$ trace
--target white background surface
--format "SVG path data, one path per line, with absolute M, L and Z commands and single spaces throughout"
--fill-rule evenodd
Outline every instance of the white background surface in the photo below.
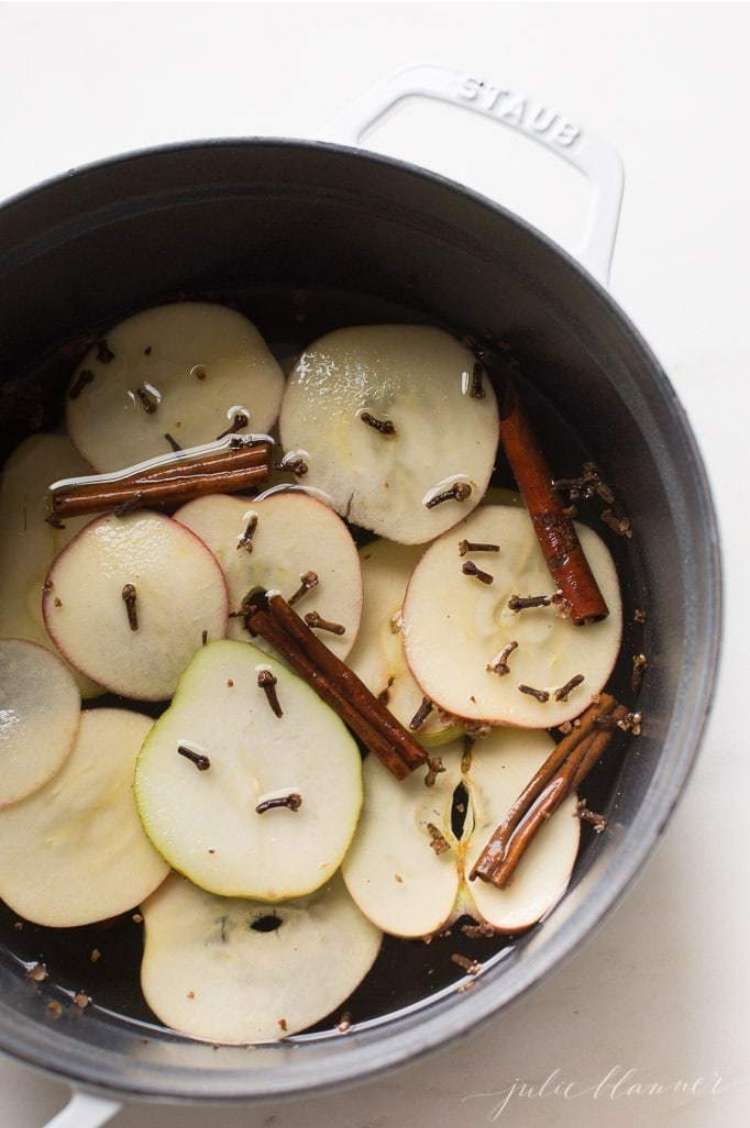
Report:
M 611 289 L 655 347 L 689 410 L 707 459 L 723 523 L 728 601 L 723 671 L 715 714 L 698 768 L 656 858 L 621 908 L 565 967 L 471 1043 L 359 1090 L 272 1109 L 218 1111 L 133 1107 L 118 1116 L 117 1128 L 240 1128 L 377 1128 L 470 1126 L 488 1124 L 499 1099 L 474 1095 L 503 1090 L 517 1079 L 539 1084 L 555 1070 L 579 1089 L 595 1085 L 616 1068 L 636 1070 L 632 1080 L 663 1083 L 721 1078 L 716 1095 L 612 1095 L 608 1087 L 567 1100 L 554 1095 L 512 1098 L 496 1122 L 512 1125 L 739 1127 L 750 1120 L 750 976 L 748 966 L 747 740 L 741 716 L 750 597 L 742 550 L 747 549 L 748 393 L 748 213 L 750 169 L 746 155 L 750 8 L 717 4 L 600 6 L 469 4 L 433 5 L 0 5 L 0 197 L 81 162 L 131 148 L 182 138 L 259 133 L 314 136 L 339 103 L 396 66 L 419 60 L 456 65 L 537 93 L 612 140 L 624 155 L 628 181 Z M 547 156 L 490 122 L 430 106 L 408 111 L 381 134 L 383 148 L 428 164 L 497 196 L 556 234 L 573 237 L 581 214 L 577 182 Z M 65 1088 L 9 1063 L 0 1063 L 0 1126 L 19 1128 L 39 1125 L 64 1102 Z

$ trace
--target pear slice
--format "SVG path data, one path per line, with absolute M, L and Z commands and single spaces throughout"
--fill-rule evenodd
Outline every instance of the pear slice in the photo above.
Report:
M 169 1027 L 192 1038 L 223 1044 L 245 1044 L 274 1041 L 306 1029 L 340 1006 L 365 977 L 378 955 L 382 934 L 360 913 L 338 876 L 314 895 L 273 908 L 255 901 L 223 898 L 205 892 L 174 873 L 143 905 L 145 946 L 140 979 L 145 999 L 158 1018 Z
M 581 543 L 610 611 L 606 620 L 580 628 L 562 616 L 556 604 L 513 612 L 508 605 L 512 596 L 553 595 L 554 589 L 527 511 L 507 506 L 482 506 L 463 524 L 440 537 L 425 553 L 412 575 L 404 602 L 402 631 L 408 663 L 424 694 L 448 713 L 478 721 L 534 728 L 551 728 L 579 715 L 604 686 L 616 661 L 621 639 L 622 613 L 617 573 L 608 550 L 596 533 L 584 525 L 576 524 Z M 500 551 L 459 554 L 459 541 L 500 545 Z M 488 670 L 512 641 L 519 645 L 507 658 L 508 674 Z M 579 673 L 586 680 L 570 691 L 565 700 L 557 700 L 556 693 Z M 461 571 L 468 561 L 492 578 L 489 584 Z M 543 703 L 518 687 L 525 686 L 550 695 Z
M 144 835 L 133 800 L 132 783 L 135 759 L 152 723 L 149 718 L 125 710 L 97 709 L 83 712 L 75 745 L 58 773 L 43 788 L 0 813 L 0 897 L 22 918 L 47 927 L 72 927 L 100 921 L 134 908 L 164 880 L 169 869 Z
M 117 694 L 135 699 L 157 701 L 171 697 L 180 675 L 203 640 L 219 638 L 225 635 L 228 609 L 226 586 L 217 561 L 203 543 L 183 525 L 158 513 L 142 511 L 121 518 L 111 515 L 90 522 L 56 559 L 45 583 L 43 613 L 48 632 L 62 653 L 76 668 Z M 129 589 L 134 605 L 131 610 L 127 597 Z
M 576 795 L 571 794 L 545 824 L 529 847 L 507 887 L 501 890 L 479 879 L 466 881 L 467 907 L 471 912 L 502 932 L 511 933 L 523 930 L 535 923 L 557 903 L 567 888 L 577 855 L 580 837 L 580 823 L 576 815 Z M 513 729 L 497 729 L 475 744 L 467 781 L 472 809 L 473 829 L 466 848 L 465 871 L 467 877 L 484 847 L 512 804 L 552 750 L 554 743 L 547 733 Z
M 290 376 L 282 405 L 280 431 L 284 450 L 305 449 L 309 470 L 304 482 L 329 494 L 335 509 L 354 523 L 397 542 L 409 544 L 425 543 L 466 517 L 480 501 L 490 479 L 498 441 L 498 414 L 494 391 L 483 372 L 479 384 L 473 378 L 475 358 L 461 343 L 440 329 L 416 325 L 381 325 L 339 329 L 317 340 L 305 350 Z M 462 500 L 445 500 L 428 508 L 427 503 L 458 483 L 470 493 Z
M 13 639 L 0 641 L 0 799 L 0 808 L 18 801 L 42 787 L 59 770 L 72 748 L 80 720 L 80 697 L 73 678 L 61 659 L 35 643 Z
M 406 546 L 379 539 L 360 549 L 364 592 L 364 606 L 359 635 L 347 663 L 375 695 L 381 697 L 398 720 L 408 726 L 423 702 L 423 695 L 407 664 L 400 633 L 401 608 L 410 577 L 424 550 L 422 546 Z M 433 710 L 414 735 L 427 747 L 435 747 L 458 739 L 463 726 Z
M 288 601 L 300 587 L 302 576 L 313 571 L 319 582 L 297 605 L 300 615 L 315 611 L 324 619 L 343 628 L 341 635 L 320 629 L 319 637 L 342 660 L 349 653 L 358 631 L 362 607 L 362 577 L 356 546 L 344 522 L 329 506 L 302 492 L 288 491 L 273 494 L 261 500 L 251 500 L 223 495 L 213 495 L 190 502 L 177 511 L 175 518 L 194 532 L 211 550 L 219 561 L 226 579 L 232 612 L 238 612 L 246 595 L 256 587 L 279 590 Z M 229 622 L 228 637 L 246 641 L 250 638 L 241 616 L 235 615 Z M 268 644 L 258 638 L 255 644 L 266 650 Z
M 310 893 L 328 881 L 339 866 L 353 836 L 362 803 L 361 763 L 358 748 L 339 718 L 304 681 L 251 644 L 223 640 L 200 650 L 182 677 L 173 703 L 157 722 L 139 757 L 135 780 L 136 800 L 147 835 L 172 866 L 206 891 L 225 896 L 253 898 L 273 902 Z M 257 812 L 265 800 L 291 794 L 302 799 L 298 809 L 275 808 Z M 264 671 L 276 677 L 274 689 L 281 715 L 277 715 L 258 680 Z M 207 770 L 200 770 L 179 748 L 208 758 Z
M 440 751 L 445 771 L 438 774 L 433 787 L 425 786 L 424 773 L 414 773 L 403 781 L 397 781 L 374 756 L 367 756 L 364 767 L 365 801 L 360 826 L 342 867 L 343 876 L 350 893 L 360 908 L 371 921 L 388 933 L 404 937 L 428 936 L 444 927 L 452 917 L 461 881 L 457 844 L 451 830 L 451 810 L 454 790 L 461 780 L 461 746 L 453 746 Z
M 85 474 L 91 471 L 67 437 L 55 434 L 38 434 L 25 439 L 12 453 L 4 465 L 0 491 L 0 637 L 26 639 L 54 651 L 54 646 L 45 628 L 42 613 L 42 587 L 50 565 L 60 551 L 89 521 L 89 517 L 66 519 L 63 528 L 53 528 L 46 520 L 48 513 L 48 485 L 60 478 Z M 102 692 L 101 687 L 74 670 L 75 679 L 83 696 L 92 697 Z
M 254 431 L 267 431 L 277 417 L 284 384 L 283 373 L 255 326 L 239 313 L 215 303 L 181 302 L 144 310 L 117 325 L 84 356 L 72 379 L 66 402 L 66 422 L 73 442 L 97 472 L 113 471 L 170 451 L 168 435 L 185 448 L 209 442 L 226 429 L 239 412 L 248 416 Z

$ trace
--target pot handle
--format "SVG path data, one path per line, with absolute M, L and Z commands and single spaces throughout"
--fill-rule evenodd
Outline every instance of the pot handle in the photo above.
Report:
M 106 1123 L 120 1111 L 122 1107 L 121 1103 L 83 1091 L 74 1089 L 66 1106 L 47 1123 L 46 1128 L 98 1128 Z
M 428 64 L 406 67 L 383 79 L 359 97 L 352 100 L 334 121 L 323 139 L 356 146 L 376 123 L 407 97 L 423 97 L 456 105 L 491 118 L 524 134 L 575 166 L 590 182 L 591 198 L 585 235 L 575 255 L 596 279 L 607 285 L 616 237 L 624 184 L 624 173 L 621 158 L 614 147 L 566 117 L 554 107 L 507 85 L 487 81 L 471 73 Z

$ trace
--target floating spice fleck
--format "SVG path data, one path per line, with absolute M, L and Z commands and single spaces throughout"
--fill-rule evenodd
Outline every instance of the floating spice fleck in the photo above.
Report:
M 41 962 L 37 962 L 26 971 L 26 978 L 34 982 L 39 983 L 48 979 L 49 975 L 46 965 Z
M 51 1018 L 55 1019 L 59 1019 L 63 1012 L 62 1004 L 56 1000 L 52 1000 L 47 1003 L 47 1010 Z
M 135 390 L 135 394 L 142 404 L 144 411 L 148 414 L 152 414 L 157 411 L 159 404 L 159 398 L 149 386 L 142 385 Z
M 148 355 L 147 356 L 151 355 L 152 350 L 152 346 L 146 346 L 144 349 L 144 355 Z
M 339 1033 L 346 1033 L 350 1029 L 352 1022 L 351 1013 L 344 1011 L 336 1025 L 336 1028 Z
M 256 813 L 261 814 L 273 809 L 285 808 L 295 812 L 298 811 L 302 804 L 302 797 L 299 793 L 291 792 L 285 795 L 272 797 L 262 801 L 255 807 Z
M 629 518 L 622 516 L 618 516 L 612 509 L 608 508 L 603 510 L 600 516 L 602 521 L 617 534 L 626 538 L 631 539 L 633 534 L 631 522 Z
M 434 707 L 433 702 L 427 697 L 423 697 L 422 702 L 409 723 L 409 727 L 412 731 L 416 731 L 423 726 Z
M 632 663 L 632 668 L 631 685 L 634 692 L 637 692 L 642 686 L 643 676 L 648 664 L 645 654 L 641 653 L 633 656 Z
M 485 396 L 485 392 L 483 382 L 483 367 L 478 361 L 473 365 L 469 390 L 469 397 L 482 400 Z
M 458 546 L 459 554 L 462 557 L 471 552 L 499 552 L 500 548 L 499 544 L 471 542 L 465 539 L 460 541 Z
M 396 434 L 396 429 L 394 423 L 388 419 L 380 419 L 374 416 L 369 411 L 363 411 L 360 415 L 360 419 L 369 426 L 382 434 L 391 436 Z
M 287 1019 L 281 1018 L 277 1020 L 278 1026 L 282 1032 L 286 1032 L 288 1028 Z
M 101 951 L 97 948 L 93 948 L 90 954 L 90 962 L 94 963 L 98 962 L 101 958 Z
M 634 613 L 634 621 L 637 623 L 642 624 L 646 622 L 647 618 L 647 614 L 645 610 L 641 609 L 636 609 Z
M 325 619 L 320 616 L 318 612 L 312 611 L 303 616 L 306 623 L 310 628 L 322 630 L 341 636 L 345 634 L 346 630 L 345 626 Z
M 283 714 L 278 697 L 276 688 L 277 684 L 277 679 L 270 669 L 259 670 L 257 681 L 258 687 L 262 689 L 272 710 L 276 717 L 281 718 Z
M 525 609 L 550 606 L 554 597 L 544 595 L 523 597 L 513 594 L 507 604 L 510 610 L 517 612 Z
M 69 399 L 75 400 L 79 397 L 81 393 L 88 385 L 94 381 L 95 377 L 94 372 L 88 369 L 82 369 L 79 373 L 69 389 Z
M 235 413 L 229 426 L 216 437 L 216 441 L 230 435 L 234 434 L 248 425 L 249 421 L 249 417 L 246 412 L 240 411 Z
M 132 914 L 131 919 L 135 924 L 142 924 L 144 918 L 140 912 L 136 912 Z
M 173 452 L 178 452 L 183 449 L 180 443 L 169 433 L 164 433 L 164 437 L 170 446 Z
M 298 602 L 310 591 L 319 585 L 319 576 L 313 571 L 309 571 L 300 576 L 300 586 L 287 601 L 289 606 L 293 606 Z
M 185 745 L 179 745 L 177 750 L 180 755 L 192 762 L 199 771 L 207 771 L 211 766 L 209 757 L 204 754 L 200 753 Z
M 572 677 L 561 687 L 555 691 L 555 700 L 563 702 L 567 700 L 571 692 L 585 680 L 584 674 L 577 674 Z
M 199 364 L 192 366 L 189 370 L 189 376 L 197 379 L 200 381 L 204 381 L 208 375 L 205 366 Z
M 617 727 L 624 731 L 636 736 L 641 735 L 642 714 L 639 712 L 629 712 L 617 722 Z
M 494 577 L 481 569 L 471 560 L 467 560 L 463 564 L 461 569 L 463 574 L 468 576 L 472 576 L 485 585 L 491 585 L 494 581 Z
M 56 596 L 54 599 L 54 607 L 59 608 L 63 606 L 63 602 L 60 598 Z
M 245 529 L 238 541 L 237 550 L 246 549 L 250 554 L 253 550 L 252 540 L 258 524 L 258 519 L 257 514 L 253 513 L 250 516 Z
M 482 965 L 477 961 L 458 953 L 451 953 L 451 961 L 461 968 L 469 975 L 477 975 L 482 969 Z
M 96 357 L 97 361 L 103 364 L 108 364 L 115 358 L 115 354 L 110 348 L 106 339 L 102 338 L 97 343 L 97 353 Z
M 125 604 L 129 626 L 131 631 L 138 631 L 137 603 L 137 595 L 135 586 L 129 582 L 122 587 L 121 597 Z
M 461 925 L 461 932 L 471 939 L 488 938 L 496 936 L 499 932 L 494 927 L 484 922 L 480 923 L 466 924 Z
M 204 629 L 202 632 L 202 646 L 206 646 L 208 642 L 208 630 Z
M 510 641 L 486 666 L 487 671 L 503 676 L 509 674 L 510 670 L 507 663 L 510 656 L 518 646 L 518 641 Z
M 582 821 L 588 822 L 593 827 L 595 834 L 600 834 L 606 829 L 607 823 L 607 819 L 602 815 L 589 809 L 586 804 L 586 799 L 580 799 L 576 806 L 575 815 Z
M 426 826 L 430 839 L 430 846 L 436 855 L 440 855 L 450 850 L 450 845 L 438 828 L 430 821 Z
M 91 997 L 82 991 L 79 991 L 73 996 L 73 1004 L 81 1010 L 83 1010 L 91 1004 Z
M 527 685 L 519 685 L 518 688 L 520 692 L 535 697 L 540 703 L 546 703 L 549 699 L 550 694 L 547 691 L 538 689 Z
M 431 509 L 447 501 L 452 500 L 462 502 L 468 499 L 472 491 L 471 484 L 461 481 L 455 483 L 450 487 L 435 494 L 428 498 L 424 503 L 426 508 Z

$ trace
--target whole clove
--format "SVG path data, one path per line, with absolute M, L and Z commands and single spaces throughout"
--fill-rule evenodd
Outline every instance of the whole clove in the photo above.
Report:
M 522 597 L 518 595 L 513 595 L 508 602 L 508 608 L 515 612 L 531 608 L 546 607 L 551 605 L 553 597 L 545 595 Z
M 293 594 L 288 601 L 288 605 L 292 607 L 297 603 L 310 591 L 319 585 L 319 576 L 313 571 L 309 571 L 300 576 L 300 586 Z
M 534 697 L 541 703 L 546 703 L 549 699 L 550 695 L 548 691 L 539 689 L 526 685 L 519 685 L 518 688 L 520 692 Z
M 583 674 L 577 674 L 572 677 L 561 687 L 555 691 L 555 700 L 565 702 L 572 691 L 586 680 Z
M 121 594 L 122 599 L 125 604 L 129 626 L 131 631 L 138 631 L 137 596 L 135 585 L 128 583 L 123 586 Z
M 295 812 L 302 806 L 302 797 L 299 793 L 291 792 L 286 795 L 269 798 L 260 802 L 255 809 L 257 813 L 262 814 L 272 809 L 285 808 Z
M 416 731 L 423 726 L 432 711 L 434 707 L 433 702 L 427 697 L 423 697 L 422 702 L 409 723 L 409 727 L 412 731 Z
M 363 411 L 360 415 L 360 420 L 380 433 L 384 435 L 391 436 L 396 434 L 396 429 L 394 424 L 391 420 L 387 419 L 382 420 L 374 416 L 369 411 Z
M 518 647 L 518 641 L 511 641 L 486 665 L 486 670 L 504 677 L 511 672 L 507 663 L 510 656 Z
M 431 509 L 447 501 L 452 500 L 462 502 L 468 499 L 472 491 L 471 485 L 466 482 L 457 482 L 448 488 L 428 498 L 424 503 L 426 508 Z
M 177 750 L 180 755 L 192 762 L 199 771 L 206 771 L 211 767 L 209 757 L 204 754 L 198 753 L 191 748 L 185 745 L 179 745 Z
M 277 684 L 277 679 L 271 670 L 266 669 L 259 671 L 257 681 L 258 687 L 264 691 L 270 707 L 272 711 L 278 718 L 282 718 L 283 712 L 278 697 L 276 688 Z
M 459 556 L 463 557 L 469 553 L 478 552 L 499 552 L 501 547 L 497 544 L 472 542 L 465 539 L 460 541 L 458 546 Z
M 341 636 L 345 634 L 346 630 L 345 626 L 325 619 L 319 615 L 316 611 L 308 612 L 303 619 L 310 628 L 315 629 L 323 630 L 336 635 Z
M 491 574 L 486 572 L 481 569 L 471 560 L 467 560 L 463 564 L 461 569 L 463 574 L 468 576 L 472 576 L 485 585 L 490 585 L 494 582 L 494 578 Z

